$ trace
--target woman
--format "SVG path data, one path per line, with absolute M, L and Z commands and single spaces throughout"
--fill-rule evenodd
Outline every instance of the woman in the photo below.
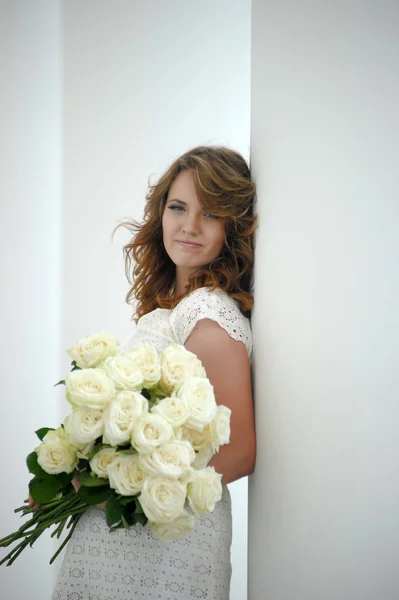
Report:
M 120 351 L 124 352 L 141 343 L 151 343 L 160 352 L 172 343 L 183 344 L 201 360 L 214 387 L 217 402 L 232 408 L 230 444 L 222 447 L 209 463 L 223 476 L 222 483 L 227 484 L 252 473 L 255 461 L 255 439 L 250 374 L 251 334 L 248 316 L 252 305 L 253 239 L 256 219 L 253 215 L 254 187 L 247 164 L 238 153 L 224 147 L 198 147 L 178 158 L 148 193 L 143 224 L 127 224 L 134 235 L 132 241 L 125 248 L 127 274 L 135 277 L 126 300 L 137 299 L 136 327 Z M 138 527 L 109 534 L 102 511 L 95 507 L 88 510 L 80 520 L 67 549 L 52 600 L 180 600 L 197 599 L 228 600 L 230 584 L 231 505 L 228 489 L 224 484 L 223 497 L 212 514 L 200 518 L 194 531 L 182 540 L 168 543 L 157 540 L 146 528 Z

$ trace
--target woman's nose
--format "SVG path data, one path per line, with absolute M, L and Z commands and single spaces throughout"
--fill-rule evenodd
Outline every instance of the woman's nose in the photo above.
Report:
M 197 235 L 199 233 L 200 227 L 200 217 L 197 215 L 188 215 L 183 224 L 183 232 L 189 234 L 193 235 Z

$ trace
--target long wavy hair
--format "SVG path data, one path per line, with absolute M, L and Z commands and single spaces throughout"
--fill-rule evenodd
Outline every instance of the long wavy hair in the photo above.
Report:
M 124 246 L 125 272 L 131 287 L 126 296 L 127 304 L 136 299 L 135 320 L 157 308 L 174 308 L 181 299 L 199 287 L 220 288 L 236 300 L 243 314 L 249 316 L 253 302 L 254 232 L 258 223 L 253 212 L 255 185 L 251 178 L 249 167 L 243 157 L 238 153 L 225 147 L 211 146 L 199 146 L 187 152 L 177 159 L 158 180 L 154 185 L 150 184 L 146 199 L 143 222 L 125 221 L 119 224 L 116 229 L 122 226 L 127 228 L 133 236 L 130 242 Z M 175 265 L 169 257 L 163 245 L 162 217 L 169 190 L 174 180 L 184 169 L 192 172 L 198 199 L 202 207 L 224 221 L 225 235 L 223 247 L 219 256 L 209 264 L 203 266 L 190 276 L 184 296 L 173 297 L 175 281 Z

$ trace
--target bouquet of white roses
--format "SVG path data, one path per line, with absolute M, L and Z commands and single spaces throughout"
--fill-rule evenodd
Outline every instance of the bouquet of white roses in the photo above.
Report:
M 212 386 L 199 359 L 180 345 L 171 345 L 160 354 L 150 345 L 143 344 L 124 354 L 119 353 L 119 343 L 114 337 L 102 332 L 84 338 L 68 351 L 72 360 L 72 369 L 66 378 L 55 385 L 65 384 L 67 400 L 73 409 L 58 429 L 42 428 L 36 432 L 41 442 L 27 458 L 28 470 L 34 475 L 29 484 L 30 493 L 36 506 L 30 508 L 27 503 L 14 511 L 31 517 L 18 530 L 0 540 L 0 548 L 18 543 L 0 563 L 10 565 L 27 546 L 31 546 L 44 530 L 56 525 L 52 535 L 59 538 L 66 528 L 71 530 L 51 560 L 53 562 L 69 539 L 79 519 L 89 506 L 105 502 L 105 519 L 111 531 L 136 525 L 147 526 L 160 540 L 180 539 L 194 528 L 196 516 L 213 511 L 222 494 L 221 475 L 207 465 L 212 457 L 230 438 L 230 408 L 216 404 Z M 81 486 L 76 493 L 72 481 L 75 476 Z

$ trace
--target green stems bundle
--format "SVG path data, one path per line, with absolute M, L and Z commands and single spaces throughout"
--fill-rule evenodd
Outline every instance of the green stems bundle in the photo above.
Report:
M 51 536 L 59 539 L 65 528 L 70 530 L 57 551 L 50 560 L 50 565 L 56 559 L 71 537 L 74 529 L 82 515 L 88 507 L 87 503 L 81 500 L 72 486 L 64 493 L 52 501 L 37 507 L 30 508 L 27 499 L 24 505 L 14 510 L 15 513 L 21 512 L 21 516 L 26 516 L 30 515 L 30 519 L 26 522 L 16 531 L 0 539 L 0 547 L 7 547 L 12 544 L 16 544 L 10 552 L 0 561 L 1 566 L 4 562 L 9 567 L 28 545 L 31 547 L 44 531 L 53 526 L 56 526 Z

